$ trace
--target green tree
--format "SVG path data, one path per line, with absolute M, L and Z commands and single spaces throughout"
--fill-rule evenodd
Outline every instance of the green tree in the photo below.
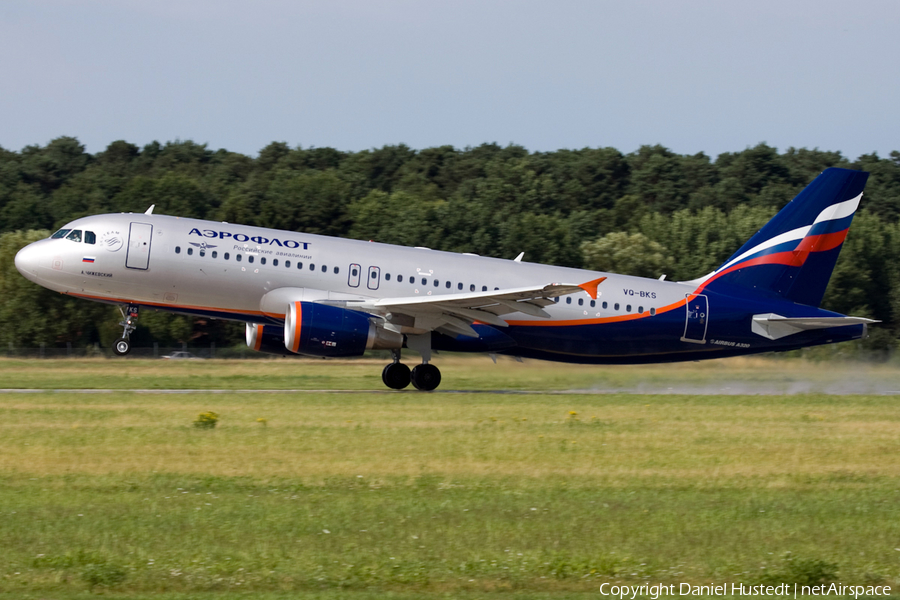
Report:
M 374 190 L 365 197 L 351 204 L 348 209 L 348 216 L 353 223 L 349 233 L 350 237 L 358 239 L 409 246 L 430 246 L 441 202 L 424 201 L 406 192 L 400 191 L 391 194 L 378 190 Z
M 282 169 L 276 173 L 264 197 L 260 201 L 259 208 L 260 214 L 259 223 L 264 226 L 292 231 L 298 231 L 326 235 L 341 235 L 346 233 L 347 225 L 346 207 L 348 203 L 349 187 L 339 178 L 334 170 L 300 172 Z
M 675 261 L 663 245 L 649 239 L 641 233 L 630 234 L 623 232 L 612 232 L 592 242 L 585 242 L 581 247 L 585 267 L 593 270 L 628 275 L 657 278 L 662 275 L 670 273 Z

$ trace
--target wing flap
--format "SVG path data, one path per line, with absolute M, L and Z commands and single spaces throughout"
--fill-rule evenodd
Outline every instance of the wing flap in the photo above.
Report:
M 378 299 L 346 302 L 347 308 L 383 315 L 404 315 L 414 320 L 414 326 L 405 325 L 408 330 L 433 330 L 444 328 L 469 336 L 477 336 L 471 324 L 480 322 L 499 327 L 507 327 L 506 322 L 499 316 L 514 313 L 521 313 L 534 317 L 549 319 L 551 315 L 542 308 L 554 303 L 554 298 L 575 293 L 585 292 L 596 298 L 597 287 L 605 277 L 582 284 L 554 283 L 546 285 L 476 292 Z

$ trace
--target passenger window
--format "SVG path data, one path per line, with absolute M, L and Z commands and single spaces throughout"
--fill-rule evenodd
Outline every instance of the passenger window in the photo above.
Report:
M 409 279 L 410 283 L 414 285 L 415 283 L 415 279 L 414 277 L 410 277 Z
M 254 261 L 254 256 L 252 255 L 248 255 L 248 261 L 249 263 L 253 263 Z
M 81 243 L 82 239 L 82 230 L 72 230 L 66 237 L 68 240 Z
M 265 265 L 266 263 L 266 259 L 265 257 L 261 257 L 260 260 L 261 265 Z
M 371 273 L 371 279 L 376 279 L 378 274 L 378 272 L 374 270 Z
M 224 260 L 229 260 L 230 256 L 230 255 L 227 251 L 223 256 Z
M 385 276 L 385 281 L 390 281 L 391 277 L 390 273 L 386 273 Z
M 212 251 L 211 253 L 211 257 L 214 259 L 218 257 L 217 251 Z
M 627 306 L 626 304 L 626 312 L 628 312 L 630 313 L 632 309 L 632 305 L 628 304 Z
M 615 303 L 614 306 L 614 310 L 618 311 L 619 309 L 619 303 Z
M 553 300 L 555 303 L 559 303 L 559 297 L 554 297 Z
M 597 305 L 596 304 L 595 300 L 591 300 L 590 303 L 590 307 L 593 308 Z
M 273 259 L 273 266 L 275 266 L 277 267 L 279 263 L 279 261 L 276 257 L 276 259 Z
M 321 270 L 324 273 L 328 272 L 327 271 L 327 267 L 326 265 L 322 265 Z
M 303 268 L 303 264 L 302 262 L 298 262 L 297 265 L 297 269 L 301 269 Z
M 237 262 L 241 262 L 242 260 L 242 256 L 241 254 L 237 254 L 235 257 L 235 258 Z
M 176 254 L 180 254 L 181 250 L 180 246 L 176 246 L 175 248 L 175 252 Z
M 315 269 L 315 264 L 311 263 L 309 265 L 309 269 L 310 271 L 314 271 Z
M 482 291 L 488 291 L 488 287 L 486 286 L 482 286 Z
M 290 268 L 291 264 L 291 261 L 287 260 L 285 262 L 285 266 L 286 268 Z
M 403 283 L 403 277 L 402 275 L 398 275 L 397 278 L 397 282 Z
M 193 255 L 193 248 L 188 248 L 187 250 L 187 254 L 189 255 Z
M 96 242 L 96 237 L 94 232 L 90 231 L 85 231 L 84 234 L 84 242 L 88 244 L 95 244 Z
M 434 283 L 434 287 L 439 287 L 439 280 L 435 279 L 433 283 Z
M 567 297 L 566 299 L 566 303 L 569 304 L 571 304 L 572 300 L 571 297 Z
M 655 316 L 656 312 L 656 309 L 651 307 L 649 312 L 651 316 Z
M 334 274 L 339 274 L 339 267 L 335 266 L 333 270 Z
M 205 250 L 201 249 L 200 249 L 198 253 L 200 257 L 205 257 Z
M 58 239 L 63 238 L 69 233 L 70 229 L 61 229 L 52 235 L 50 239 Z
M 583 298 L 579 298 L 578 301 L 578 305 L 581 306 L 582 306 L 584 302 Z
M 427 279 L 423 277 L 421 280 L 421 284 L 423 285 L 427 285 Z
M 644 311 L 642 306 L 640 306 L 639 305 L 637 313 L 638 312 L 639 313 L 643 313 Z
M 451 283 L 452 282 L 448 281 L 446 283 L 446 288 L 449 289 L 451 288 Z
M 458 290 L 463 290 L 463 283 L 461 282 L 459 282 L 457 286 Z

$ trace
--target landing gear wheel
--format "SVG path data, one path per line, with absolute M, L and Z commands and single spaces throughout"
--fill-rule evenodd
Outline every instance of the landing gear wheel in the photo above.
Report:
M 131 350 L 130 339 L 130 334 L 135 330 L 138 317 L 139 307 L 136 305 L 127 305 L 124 307 L 119 305 L 119 310 L 122 315 L 123 319 L 119 324 L 123 329 L 122 337 L 118 338 L 114 343 L 113 348 L 114 355 L 123 356 L 128 354 Z
M 121 356 L 127 355 L 131 349 L 130 341 L 125 338 L 118 338 L 114 343 L 113 347 L 113 351 L 116 355 Z
M 422 391 L 431 391 L 437 388 L 441 381 L 441 375 L 439 369 L 435 366 L 429 363 L 426 363 L 415 366 L 411 372 L 411 381 L 415 388 Z
M 411 378 L 409 367 L 401 363 L 397 362 L 386 365 L 382 373 L 382 380 L 387 387 L 398 390 L 406 388 L 410 384 Z

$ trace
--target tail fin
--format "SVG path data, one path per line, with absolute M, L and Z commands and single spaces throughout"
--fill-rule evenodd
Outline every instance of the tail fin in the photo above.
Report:
M 819 306 L 868 178 L 869 173 L 830 167 L 817 177 L 716 271 L 698 281 L 700 287 L 713 290 L 721 286 L 751 288 L 756 291 L 810 306 Z

